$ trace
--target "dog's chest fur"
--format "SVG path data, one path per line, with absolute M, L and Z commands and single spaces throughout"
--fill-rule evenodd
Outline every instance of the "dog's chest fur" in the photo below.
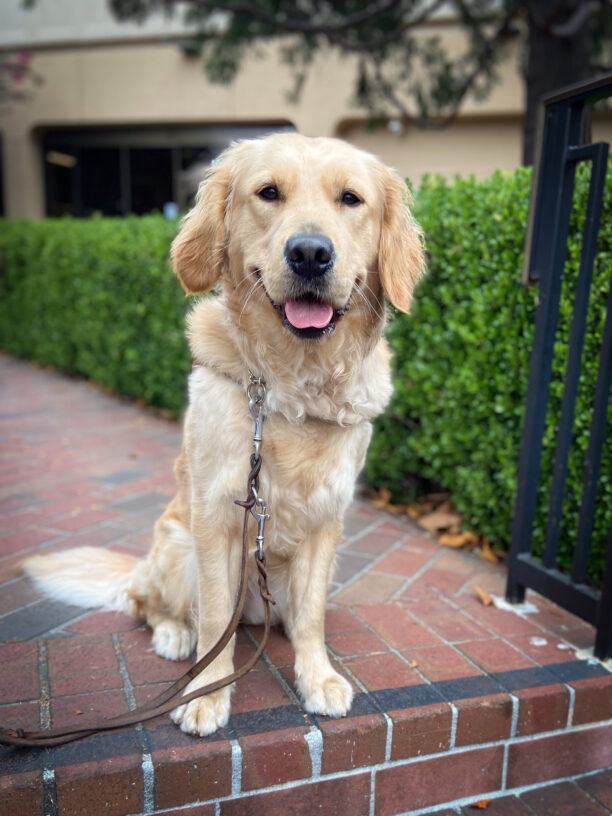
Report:
M 270 559 L 291 557 L 294 550 L 319 528 L 336 524 L 352 498 L 356 478 L 363 464 L 371 433 L 371 424 L 366 420 L 345 426 L 308 416 L 300 421 L 291 421 L 281 414 L 274 412 L 265 416 L 261 452 L 263 464 L 260 476 L 260 494 L 267 502 L 272 517 L 266 529 L 266 548 Z M 211 523 L 238 528 L 243 514 L 233 503 L 234 499 L 243 499 L 248 475 L 254 425 L 248 409 L 248 400 L 243 388 L 228 377 L 202 365 L 195 369 L 190 378 L 190 407 L 185 419 L 186 453 L 191 486 L 192 510 L 196 516 L 203 513 Z

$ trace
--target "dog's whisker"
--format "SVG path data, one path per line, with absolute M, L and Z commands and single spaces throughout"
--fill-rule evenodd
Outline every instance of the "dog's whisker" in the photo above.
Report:
M 246 286 L 252 287 L 261 284 L 263 287 L 263 281 L 262 281 L 258 270 L 246 270 L 243 275 L 237 282 L 236 289 L 239 290 Z
M 263 288 L 263 283 L 260 278 L 256 278 L 255 282 L 252 285 L 243 304 L 238 320 L 238 325 L 240 326 L 243 315 L 246 308 L 250 300 L 253 296 L 258 288 Z
M 377 316 L 379 313 L 373 306 L 360 285 L 357 282 L 355 285 L 355 290 L 362 300 L 366 307 L 371 313 L 372 315 Z M 377 300 L 380 306 L 380 301 Z
M 362 288 L 363 287 L 370 293 L 372 297 L 375 301 L 377 305 L 379 314 L 384 314 L 384 303 L 377 295 L 372 289 L 366 281 L 364 281 L 362 287 L 359 284 L 356 285 L 360 291 L 361 296 L 366 300 L 367 299 Z M 368 300 L 368 304 L 371 308 L 371 304 Z
M 366 307 L 372 312 L 372 306 L 367 297 L 362 287 L 359 283 L 355 283 L 355 290 L 363 302 Z

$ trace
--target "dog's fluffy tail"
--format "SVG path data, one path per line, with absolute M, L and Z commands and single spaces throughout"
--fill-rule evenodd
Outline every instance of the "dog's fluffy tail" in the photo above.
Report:
M 49 597 L 70 604 L 86 607 L 103 607 L 110 610 L 123 611 L 134 615 L 134 606 L 130 599 L 129 592 L 133 571 L 139 559 L 130 555 L 100 548 L 86 546 L 52 554 L 31 556 L 22 563 L 23 571 L 32 579 L 39 590 Z

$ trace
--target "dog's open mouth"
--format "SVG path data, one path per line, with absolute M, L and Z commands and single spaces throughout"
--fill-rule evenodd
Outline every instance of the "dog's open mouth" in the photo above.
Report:
M 284 310 L 284 316 L 292 327 L 301 330 L 312 328 L 321 330 L 327 327 L 333 319 L 334 315 L 334 310 L 330 304 L 316 300 L 307 298 L 298 298 L 300 299 L 290 300 L 285 303 Z
M 346 310 L 334 310 L 331 304 L 325 302 L 309 296 L 304 296 L 299 298 L 288 300 L 282 308 L 283 324 L 297 336 L 307 339 L 316 339 L 331 333 L 335 329 L 336 320 Z
M 273 304 L 282 315 L 283 325 L 299 337 L 306 339 L 317 339 L 327 335 L 334 331 L 337 321 L 349 309 L 349 304 L 340 309 L 334 309 L 332 305 L 313 296 L 301 296 L 303 297 L 288 300 L 284 305 Z
M 299 337 L 306 339 L 317 339 L 327 335 L 334 331 L 337 321 L 349 310 L 350 300 L 344 307 L 336 309 L 329 303 L 312 294 L 305 294 L 299 297 L 290 299 L 283 304 L 276 303 L 263 288 L 273 307 L 281 314 L 283 325 Z

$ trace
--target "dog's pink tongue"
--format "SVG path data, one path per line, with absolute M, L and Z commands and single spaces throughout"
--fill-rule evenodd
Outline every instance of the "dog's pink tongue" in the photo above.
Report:
M 324 328 L 329 324 L 333 316 L 333 310 L 331 305 L 317 301 L 313 301 L 306 299 L 289 300 L 285 305 L 285 314 L 288 320 L 295 328 L 302 329 L 314 327 L 319 329 Z

